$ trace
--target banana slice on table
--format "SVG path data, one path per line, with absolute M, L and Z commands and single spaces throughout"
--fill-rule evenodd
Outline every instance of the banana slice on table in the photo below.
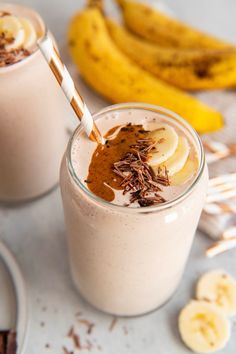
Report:
M 179 318 L 179 329 L 181 337 L 185 344 L 196 353 L 212 353 L 223 348 L 226 344 L 230 336 L 230 323 L 221 309 L 215 305 L 204 301 L 192 301 L 184 307 L 181 312 Z
M 36 45 L 35 44 L 37 40 L 37 36 L 36 31 L 31 21 L 26 18 L 19 18 L 19 20 L 21 23 L 24 30 L 25 35 L 24 42 L 24 48 L 27 49 L 28 49 L 34 45 Z
M 163 165 L 165 166 L 168 172 L 168 175 L 171 176 L 180 171 L 184 166 L 187 160 L 189 155 L 190 149 L 189 143 L 185 137 L 180 136 L 177 148 L 173 156 L 166 160 Z
M 156 125 L 156 129 L 154 131 L 150 132 L 150 135 L 149 135 L 152 139 L 156 141 L 156 152 L 151 153 L 148 161 L 151 166 L 159 165 L 171 157 L 175 152 L 177 148 L 179 139 L 177 134 L 174 128 L 171 126 L 167 124 L 163 123 L 160 123 Z
M 13 39 L 12 43 L 9 43 L 5 45 L 5 49 L 8 50 L 16 49 L 22 46 L 24 42 L 25 36 L 24 30 L 21 22 L 17 17 L 9 15 L 5 16 L 0 18 L 0 33 L 4 33 L 5 34 L 7 38 L 13 38 Z
M 224 311 L 226 315 L 232 316 L 236 314 L 236 280 L 231 276 L 223 271 L 218 270 L 208 272 L 201 277 L 197 284 L 196 297 L 201 300 L 205 300 L 209 301 L 213 303 L 219 307 Z

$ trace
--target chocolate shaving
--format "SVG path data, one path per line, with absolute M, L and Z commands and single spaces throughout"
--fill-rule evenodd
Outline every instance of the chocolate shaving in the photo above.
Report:
M 125 155 L 121 160 L 114 163 L 113 170 L 115 174 L 122 178 L 120 185 L 123 190 L 123 194 L 130 193 L 130 204 L 137 202 L 141 207 L 145 207 L 166 202 L 166 200 L 156 192 L 162 191 L 161 186 L 166 186 L 170 185 L 167 169 L 159 167 L 156 174 L 153 170 L 152 167 L 147 164 L 150 153 L 156 151 L 156 146 L 157 142 L 150 138 L 137 139 L 136 144 L 130 146 L 131 151 L 125 154 Z
M 82 348 L 79 335 L 78 335 L 74 333 L 72 337 L 74 344 L 75 348 L 79 350 L 82 349 Z
M 85 319 L 80 319 L 78 322 L 82 324 L 86 327 L 87 327 L 87 334 L 91 334 L 94 327 L 95 327 L 95 323 L 93 323 Z
M 62 347 L 64 354 L 73 354 L 74 352 L 73 351 L 69 351 L 64 345 L 63 348 Z
M 14 42 L 14 38 L 13 37 L 9 37 L 3 32 L 1 33 L 0 34 L 0 67 L 2 67 L 13 64 L 23 59 L 31 54 L 31 52 L 23 48 L 22 48 L 7 50 L 7 45 L 12 43 Z
M 112 331 L 117 323 L 118 319 L 117 317 L 113 317 L 112 321 L 111 322 L 109 327 L 109 331 Z
M 70 329 L 68 332 L 67 336 L 69 337 L 73 337 L 74 333 L 74 328 L 72 325 Z

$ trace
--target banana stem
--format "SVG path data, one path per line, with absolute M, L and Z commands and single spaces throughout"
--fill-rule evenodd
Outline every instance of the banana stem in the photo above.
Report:
M 104 4 L 103 0 L 87 0 L 87 7 L 95 7 L 101 11 L 103 14 L 104 12 Z
M 124 0 L 116 0 L 117 5 L 121 7 L 122 9 L 124 6 Z

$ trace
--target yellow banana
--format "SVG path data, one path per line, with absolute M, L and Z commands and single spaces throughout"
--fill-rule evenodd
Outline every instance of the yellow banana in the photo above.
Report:
M 207 34 L 201 32 L 175 19 L 168 16 L 157 10 L 145 5 L 132 0 L 117 0 L 121 7 L 125 23 L 130 30 L 142 37 L 161 46 L 167 47 L 190 48 L 197 48 L 218 49 L 232 46 L 224 41 Z
M 222 127 L 223 121 L 221 114 L 212 109 L 191 96 L 189 96 L 157 79 L 131 62 L 115 45 L 109 35 L 104 18 L 97 8 L 87 8 L 76 15 L 70 22 L 68 35 L 69 39 L 69 47 L 72 58 L 78 67 L 83 78 L 98 92 L 113 102 L 144 102 L 163 106 L 179 114 L 194 126 L 201 133 L 218 129 Z
M 236 87 L 236 49 L 208 50 L 183 50 L 171 48 L 163 48 L 139 38 L 131 33 L 122 26 L 110 20 L 106 20 L 109 32 L 116 45 L 127 55 L 138 64 L 145 69 L 159 78 L 168 82 L 179 88 L 190 90 L 225 88 Z

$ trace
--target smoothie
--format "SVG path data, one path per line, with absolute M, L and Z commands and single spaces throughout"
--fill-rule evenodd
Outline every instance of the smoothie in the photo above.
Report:
M 1 108 L 0 115 L 0 201 L 15 202 L 35 197 L 44 193 L 57 184 L 60 162 L 67 139 L 63 121 L 64 117 L 71 114 L 66 101 L 46 62 L 37 48 L 37 40 L 45 35 L 45 26 L 43 21 L 37 13 L 30 9 L 19 5 L 0 3 L 0 10 L 0 104 Z
M 108 140 L 104 146 L 98 146 L 89 140 L 81 128 L 75 132 L 61 166 L 61 187 L 67 231 L 72 277 L 81 294 L 92 304 L 103 311 L 118 315 L 138 315 L 151 311 L 166 302 L 174 292 L 181 278 L 188 256 L 203 205 L 207 187 L 207 170 L 205 165 L 202 146 L 196 134 L 188 124 L 172 112 L 154 106 L 138 104 L 123 104 L 109 107 L 96 115 L 98 127 Z

